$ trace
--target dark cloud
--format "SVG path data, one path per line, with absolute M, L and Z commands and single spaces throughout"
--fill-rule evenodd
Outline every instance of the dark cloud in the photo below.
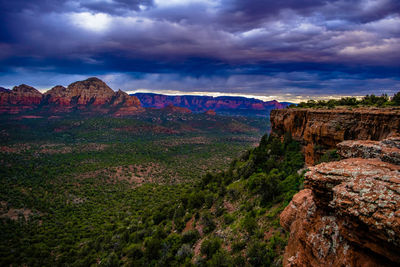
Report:
M 92 1 L 80 3 L 80 7 L 85 8 L 91 11 L 96 12 L 101 12 L 111 14 L 117 14 L 121 15 L 125 14 L 129 11 L 139 11 L 146 8 L 153 6 L 153 0 L 116 0 L 111 2 L 106 1 L 104 2 Z
M 2 9 L 2 13 L 16 13 L 26 11 L 28 10 L 32 12 L 43 12 L 64 11 L 69 10 L 67 3 L 69 3 L 72 1 L 64 0 L 55 0 L 33 1 L 15 0 L 11 1 L 5 0 L 0 0 L 0 4 Z
M 222 2 L 223 4 L 220 20 L 226 26 L 238 31 L 255 27 L 258 27 L 264 23 L 273 19 L 279 18 L 279 17 L 283 11 L 293 11 L 293 12 L 305 15 L 309 14 L 314 11 L 319 7 L 325 6 L 327 1 L 315 0 L 306 0 L 302 1 L 292 0 L 285 1 L 263 0 L 234 0 L 232 1 L 226 0 Z M 336 3 L 336 0 L 331 1 Z
M 348 21 L 365 23 L 381 19 L 392 14 L 400 14 L 400 1 L 396 0 L 377 0 L 373 1 L 359 0 L 304 0 L 300 1 L 296 0 L 277 1 L 271 0 L 226 0 L 221 3 L 223 3 L 219 20 L 227 26 L 237 30 L 241 30 L 258 27 L 269 21 L 279 19 L 286 12 L 287 16 L 294 16 L 298 15 L 303 16 L 317 15 L 323 19 L 340 19 Z
M 275 88 L 282 93 L 287 92 L 293 93 L 298 88 L 304 94 L 344 93 L 353 90 L 360 92 L 367 88 L 372 91 L 376 85 L 389 90 L 399 85 L 400 53 L 400 2 L 396 0 L 291 0 L 287 1 L 251 0 L 223 0 L 219 1 L 203 0 L 192 1 L 112 0 L 67 1 L 53 0 L 42 1 L 0 0 L 0 85 L 9 85 L 8 79 L 19 75 L 22 80 L 36 72 L 43 78 L 47 72 L 54 77 L 76 77 L 80 75 L 102 75 L 107 78 L 108 72 L 124 79 L 116 84 L 161 89 L 160 84 L 170 89 L 175 86 L 188 90 L 218 90 L 222 92 L 239 91 L 255 93 L 272 94 Z
M 90 0 L 86 1 L 72 0 L 36 0 L 32 1 L 20 0 L 0 0 L 0 4 L 3 12 L 12 13 L 16 13 L 24 11 L 39 12 L 56 12 L 75 11 L 86 10 L 96 12 L 102 12 L 111 14 L 120 13 L 125 13 L 130 10 L 136 11 L 141 10 L 140 6 L 147 7 L 153 6 L 153 0 Z

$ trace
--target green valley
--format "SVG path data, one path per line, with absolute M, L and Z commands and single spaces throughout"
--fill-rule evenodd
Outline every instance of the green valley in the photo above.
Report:
M 255 118 L 212 116 L 202 114 L 167 114 L 154 110 L 139 116 L 127 118 L 97 117 L 82 118 L 74 115 L 64 118 L 49 118 L 3 117 L 1 125 L 1 229 L 2 237 L 0 247 L 2 265 L 55 266 L 86 266 L 98 264 L 102 266 L 132 266 L 149 265 L 153 266 L 200 265 L 209 266 L 252 265 L 256 266 L 278 263 L 286 238 L 280 228 L 276 215 L 284 207 L 301 184 L 301 177 L 296 171 L 303 166 L 303 159 L 295 142 L 287 140 L 283 143 L 263 136 L 260 146 L 254 148 L 262 134 L 266 132 L 267 121 Z

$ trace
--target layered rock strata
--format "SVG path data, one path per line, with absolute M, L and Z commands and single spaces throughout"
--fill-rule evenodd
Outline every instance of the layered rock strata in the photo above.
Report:
M 400 264 L 400 166 L 398 161 L 400 138 L 393 138 L 380 142 L 362 141 L 346 141 L 339 144 L 339 152 L 344 159 L 337 162 L 323 163 L 310 168 L 305 177 L 304 189 L 294 196 L 291 202 L 280 215 L 281 225 L 291 234 L 284 255 L 284 266 L 395 266 Z
M 36 89 L 28 85 L 22 84 L 23 85 L 16 86 L 11 90 L 4 89 L 0 90 L 0 114 L 2 113 L 15 114 L 19 113 L 23 111 L 31 110 L 37 108 L 40 104 L 42 100 L 42 94 Z
M 26 85 L 22 85 L 15 87 L 11 90 L 4 89 L 0 90 L 0 113 L 13 114 L 17 114 L 29 110 L 33 110 L 39 113 L 59 113 L 77 111 L 81 111 L 87 113 L 97 113 L 111 114 L 119 116 L 131 115 L 143 111 L 143 109 L 138 98 L 121 91 L 115 92 L 105 83 L 99 79 L 94 77 L 83 81 L 74 82 L 67 87 L 59 86 L 55 86 L 44 94 L 42 94 L 34 88 Z
M 271 126 L 272 130 L 271 134 L 283 138 L 286 133 L 290 133 L 294 139 L 302 143 L 306 162 L 307 165 L 314 165 L 319 159 L 328 149 L 335 149 L 337 144 L 345 140 L 374 140 L 378 141 L 386 138 L 391 135 L 400 133 L 400 108 L 365 108 L 349 109 L 345 108 L 333 109 L 300 109 L 297 108 L 293 109 L 271 110 Z

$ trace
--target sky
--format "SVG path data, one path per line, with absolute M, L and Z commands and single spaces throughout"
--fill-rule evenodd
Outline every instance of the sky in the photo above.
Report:
M 262 99 L 298 102 L 311 98 L 315 99 L 344 96 L 360 96 L 373 93 L 377 95 L 384 93 L 391 95 L 400 90 L 400 0 L 392 0 L 192 0 L 0 0 L 0 86 L 8 88 L 24 83 L 45 91 L 58 84 L 65 86 L 72 82 L 94 76 L 101 78 L 115 90 L 120 89 L 129 92 L 152 92 L 177 94 L 241 95 L 257 97 Z

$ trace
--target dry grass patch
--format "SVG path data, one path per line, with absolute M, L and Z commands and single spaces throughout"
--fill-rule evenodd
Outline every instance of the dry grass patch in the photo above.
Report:
M 25 208 L 17 209 L 8 207 L 8 203 L 5 201 L 1 201 L 0 204 L 0 219 L 9 219 L 15 221 L 19 220 L 19 218 L 24 218 L 25 221 L 28 221 L 31 216 L 35 215 L 39 215 L 42 213 L 35 211 L 37 212 L 32 211 L 31 209 Z

